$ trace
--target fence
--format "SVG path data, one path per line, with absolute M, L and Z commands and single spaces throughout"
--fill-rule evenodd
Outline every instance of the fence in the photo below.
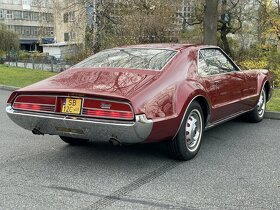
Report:
M 68 61 L 56 59 L 55 57 L 51 56 L 42 56 L 38 58 L 27 58 L 23 59 L 15 58 L 4 58 L 6 59 L 1 62 L 3 63 L 10 66 L 22 67 L 27 68 L 41 70 L 55 72 L 60 72 L 75 64 Z

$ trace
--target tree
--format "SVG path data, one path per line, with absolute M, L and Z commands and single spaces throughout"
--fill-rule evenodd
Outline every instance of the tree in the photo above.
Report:
M 119 2 L 103 1 L 97 1 L 95 7 L 95 23 L 93 27 L 87 27 L 86 32 L 88 41 L 93 43 L 86 46 L 91 46 L 94 53 L 99 51 L 102 49 L 122 45 L 145 43 L 166 42 L 176 41 L 177 34 L 180 30 L 175 27 L 174 26 L 176 10 L 176 6 L 171 6 L 170 5 L 168 0 L 152 0 L 148 1 L 144 0 L 124 0 Z M 175 5 L 176 0 L 172 3 Z
M 242 10 L 245 10 L 245 5 L 239 0 L 222 0 L 221 3 L 221 14 L 218 23 L 218 30 L 220 33 L 220 37 L 223 44 L 223 47 L 225 51 L 228 55 L 232 55 L 231 49 L 229 43 L 227 36 L 229 33 L 234 34 L 239 30 L 242 28 L 242 24 L 245 20 Z
M 217 45 L 217 29 L 218 11 L 218 6 L 219 0 L 206 0 L 205 4 L 204 23 L 203 22 L 204 33 L 203 38 L 204 36 L 204 44 L 215 45 Z
M 19 48 L 19 39 L 16 33 L 13 32 L 9 30 L 7 30 L 6 26 L 2 24 L 0 24 L 0 51 L 8 52 L 12 50 L 18 50 Z
M 258 1 L 260 6 L 259 11 L 259 34 L 260 42 L 263 46 L 268 45 L 273 45 L 277 46 L 278 44 L 278 50 L 280 47 L 280 1 L 278 0 L 260 0 Z

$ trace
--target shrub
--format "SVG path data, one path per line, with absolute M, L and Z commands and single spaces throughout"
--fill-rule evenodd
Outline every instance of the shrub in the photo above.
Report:
M 280 58 L 280 53 L 279 53 L 275 51 L 272 51 L 265 54 L 263 54 L 263 56 L 259 58 L 249 59 L 244 60 L 240 62 L 241 67 L 245 68 L 246 69 L 268 69 L 274 74 L 275 78 L 275 85 L 276 87 L 280 87 L 280 62 L 279 64 Z

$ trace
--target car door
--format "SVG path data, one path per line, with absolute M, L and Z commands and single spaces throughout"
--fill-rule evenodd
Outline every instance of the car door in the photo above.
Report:
M 205 49 L 201 49 L 199 53 L 199 68 L 198 72 L 200 76 L 205 89 L 211 101 L 212 112 L 211 115 L 210 122 L 214 123 L 230 117 L 240 112 L 245 108 L 241 101 L 245 88 L 246 83 L 246 79 L 244 74 L 219 48 L 207 48 Z

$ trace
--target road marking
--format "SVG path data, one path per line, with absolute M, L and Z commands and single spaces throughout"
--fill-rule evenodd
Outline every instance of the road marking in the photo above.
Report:
M 91 205 L 84 209 L 103 209 L 107 207 L 112 205 L 114 203 L 119 200 L 122 200 L 123 197 L 136 190 L 142 186 L 161 176 L 167 172 L 173 169 L 182 163 L 182 162 L 172 160 L 167 163 L 153 171 L 152 171 L 145 175 L 136 179 L 136 180 L 126 185 L 106 196 L 100 199 Z

